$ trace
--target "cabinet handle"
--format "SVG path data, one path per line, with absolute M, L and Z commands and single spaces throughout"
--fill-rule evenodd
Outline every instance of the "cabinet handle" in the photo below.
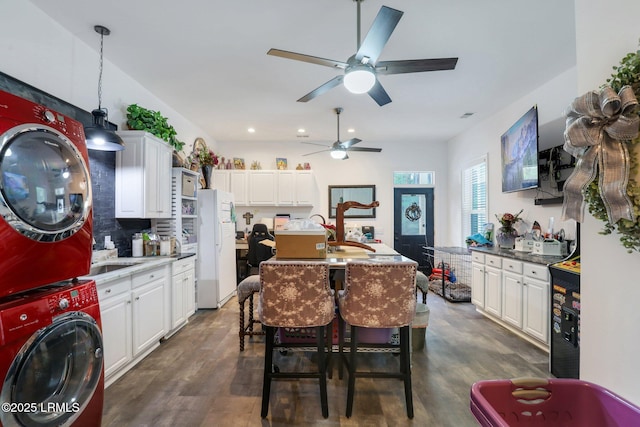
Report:
M 106 289 L 105 293 L 107 294 L 111 293 L 111 289 Z
M 151 276 L 150 274 L 150 279 L 152 279 L 156 276 L 152 274 Z
M 141 297 L 136 297 L 135 299 L 137 302 L 140 298 Z
M 530 272 L 534 275 L 535 275 L 538 273 L 535 271 Z
M 127 300 L 127 304 L 131 304 L 131 300 Z

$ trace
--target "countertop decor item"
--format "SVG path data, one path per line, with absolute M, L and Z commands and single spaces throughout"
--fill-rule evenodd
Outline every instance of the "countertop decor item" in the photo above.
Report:
M 620 241 L 630 254 L 635 251 L 640 252 L 640 215 L 632 215 L 631 219 L 622 217 L 618 219 L 609 215 L 609 208 L 602 199 L 600 187 L 602 168 L 598 166 L 595 170 L 593 180 L 584 186 L 584 200 L 590 213 L 596 218 L 604 222 L 604 228 L 600 233 L 605 235 L 610 234 L 615 230 L 620 234 Z M 631 88 L 636 98 L 640 97 L 640 49 L 635 52 L 629 53 L 622 58 L 619 65 L 613 67 L 614 73 L 605 81 L 615 93 L 620 93 L 626 85 Z M 611 144 L 617 144 L 619 150 L 628 151 L 624 166 L 631 171 L 636 170 L 638 166 L 638 148 L 640 141 L 636 126 L 634 133 L 629 132 L 621 137 L 619 132 L 613 132 L 614 138 L 610 134 L 611 126 L 607 125 L 602 133 L 607 133 L 607 138 Z M 621 179 L 633 212 L 640 207 L 640 189 L 633 175 L 628 177 L 628 181 L 624 181 L 624 175 Z M 582 147 L 578 159 L 582 160 L 586 156 L 590 156 L 600 149 L 598 145 Z M 636 106 L 624 119 L 628 122 L 632 121 L 637 122 L 639 110 Z M 594 120 L 598 123 L 609 123 L 605 120 Z M 564 133 L 569 134 L 569 123 Z M 595 132 L 594 128 L 589 130 L 590 133 Z M 609 171 L 616 173 L 615 169 Z M 565 182 L 565 193 L 567 188 Z
M 203 138 L 197 138 L 194 142 L 192 157 L 192 161 L 194 161 L 200 166 L 202 173 L 202 188 L 207 189 L 211 188 L 211 176 L 213 168 L 219 163 L 219 158 L 206 144 Z
M 517 231 L 514 227 L 515 223 L 521 220 L 520 215 L 523 211 L 522 209 L 515 215 L 509 213 L 505 213 L 501 216 L 495 215 L 501 225 L 496 234 L 496 240 L 499 247 L 507 249 L 513 249 L 515 245 L 515 240 L 518 235 Z

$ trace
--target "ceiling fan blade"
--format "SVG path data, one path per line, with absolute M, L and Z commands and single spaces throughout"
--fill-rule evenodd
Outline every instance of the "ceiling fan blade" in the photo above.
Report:
M 341 61 L 337 61 L 313 56 L 309 55 L 276 49 L 271 48 L 267 53 L 269 55 L 281 57 L 283 58 L 301 61 L 329 67 L 336 68 L 344 69 L 347 67 L 347 63 Z
M 353 138 L 351 139 L 341 143 L 341 146 L 344 148 L 349 148 L 354 145 L 362 141 L 363 140 L 361 140 L 357 138 Z
M 447 70 L 451 70 L 455 68 L 458 58 L 439 58 L 435 59 L 402 60 L 394 61 L 382 61 L 376 64 L 376 74 L 396 74 Z
M 375 65 L 378 58 L 391 35 L 403 14 L 403 12 L 386 6 L 382 6 L 367 34 L 358 49 L 355 59 L 361 62 L 363 58 L 368 57 L 368 63 Z
M 330 80 L 297 100 L 297 102 L 307 102 L 322 94 L 335 87 L 341 84 L 344 78 L 344 75 L 339 75 Z
M 299 141 L 304 144 L 305 144 L 321 146 L 329 148 L 332 146 L 330 145 L 317 143 L 304 141 Z
M 332 151 L 329 149 L 325 149 L 327 150 L 322 150 L 309 153 L 301 155 L 303 156 L 307 156 L 317 154 L 323 152 Z
M 391 99 L 378 80 L 376 78 L 376 82 L 373 87 L 369 90 L 368 94 L 377 102 L 379 106 L 385 105 L 391 102 Z
M 348 151 L 352 151 L 369 152 L 380 152 L 383 150 L 380 148 L 360 147 L 352 147 L 348 149 Z

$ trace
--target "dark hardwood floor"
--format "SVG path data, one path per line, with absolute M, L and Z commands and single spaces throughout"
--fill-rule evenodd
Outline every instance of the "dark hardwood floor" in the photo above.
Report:
M 264 345 L 262 337 L 251 338 L 241 354 L 238 344 L 238 305 L 235 297 L 219 310 L 200 310 L 191 319 L 188 325 L 105 391 L 103 426 L 268 426 L 291 425 L 382 426 L 478 426 L 469 409 L 469 394 L 471 385 L 478 380 L 527 376 L 550 377 L 547 354 L 480 315 L 470 303 L 451 303 L 430 292 L 427 303 L 431 311 L 425 349 L 413 354 L 412 372 L 415 418 L 410 421 L 406 416 L 403 387 L 401 381 L 390 379 L 357 379 L 353 417 L 345 418 L 346 380 L 339 380 L 335 369 L 333 379 L 328 380 L 329 419 L 322 419 L 316 379 L 274 381 L 272 388 L 269 415 L 264 421 L 260 416 Z M 283 371 L 289 366 L 311 366 L 308 353 L 289 352 L 285 355 L 277 354 L 276 362 Z M 374 365 L 397 364 L 396 357 L 390 354 L 366 354 Z

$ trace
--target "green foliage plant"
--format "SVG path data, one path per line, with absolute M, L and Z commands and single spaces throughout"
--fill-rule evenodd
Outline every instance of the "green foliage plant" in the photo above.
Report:
M 136 104 L 130 104 L 127 108 L 127 126 L 132 130 L 140 130 L 148 132 L 167 142 L 173 147 L 175 151 L 180 152 L 183 148 L 185 143 L 177 139 L 177 134 L 173 126 L 168 123 L 168 119 L 162 115 L 159 111 L 154 111 L 140 106 Z
M 604 222 L 604 227 L 600 234 L 607 235 L 615 231 L 621 235 L 620 240 L 629 253 L 636 251 L 640 252 L 640 189 L 634 177 L 638 174 L 638 157 L 640 153 L 640 136 L 630 141 L 625 141 L 629 150 L 630 172 L 629 182 L 627 188 L 627 194 L 631 201 L 633 206 L 634 220 L 620 219 L 614 225 L 609 222 L 605 206 L 600 195 L 597 176 L 585 190 L 585 198 L 589 212 L 596 218 Z M 640 49 L 635 52 L 629 53 L 620 61 L 620 65 L 613 67 L 614 73 L 606 81 L 617 93 L 625 85 L 631 86 L 637 98 L 640 99 Z

